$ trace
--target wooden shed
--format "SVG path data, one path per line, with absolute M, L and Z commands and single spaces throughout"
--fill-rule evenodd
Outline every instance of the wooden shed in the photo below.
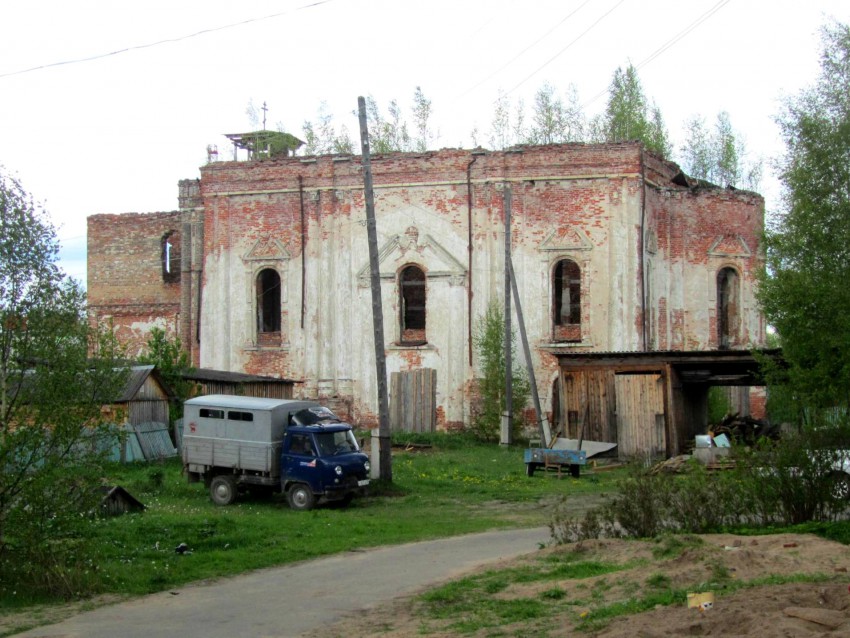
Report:
M 708 391 L 711 386 L 763 386 L 757 360 L 751 351 L 719 350 L 715 351 L 608 353 L 553 353 L 558 357 L 560 373 L 553 396 L 553 429 L 559 429 L 566 437 L 616 443 L 619 456 L 624 459 L 636 456 L 658 458 L 674 456 L 686 452 L 695 435 L 707 432 Z M 763 353 L 775 358 L 780 356 L 778 349 Z
M 169 425 L 169 403 L 174 397 L 173 393 L 161 377 L 154 365 L 134 365 L 129 368 L 129 375 L 120 395 L 103 407 L 103 412 L 109 415 L 118 423 L 126 422 L 135 425 L 151 422 L 159 422 Z

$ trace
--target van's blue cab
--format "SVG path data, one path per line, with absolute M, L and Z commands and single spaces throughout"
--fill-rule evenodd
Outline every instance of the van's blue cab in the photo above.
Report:
M 370 464 L 367 456 L 361 452 L 350 426 L 339 422 L 331 411 L 323 407 L 305 409 L 295 413 L 290 417 L 293 424 L 287 428 L 281 456 L 281 488 L 287 495 L 290 506 L 294 509 L 311 509 L 317 501 L 348 503 L 369 485 Z

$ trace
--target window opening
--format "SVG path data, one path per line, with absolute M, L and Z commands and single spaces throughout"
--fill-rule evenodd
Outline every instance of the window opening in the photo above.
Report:
M 426 279 L 424 271 L 419 267 L 411 265 L 404 268 L 400 274 L 400 297 L 401 342 L 407 344 L 421 344 L 426 342 Z
M 717 314 L 718 344 L 720 349 L 725 349 L 737 342 L 739 327 L 739 277 L 735 269 L 727 267 L 719 271 L 717 277 Z
M 259 333 L 270 333 L 279 332 L 281 328 L 281 315 L 280 311 L 281 299 L 281 284 L 280 277 L 274 269 L 264 269 L 258 274 L 256 283 L 257 293 L 257 316 L 258 324 L 257 329 Z
M 163 282 L 170 283 L 178 282 L 180 278 L 180 235 L 177 231 L 171 230 L 166 233 L 162 238 L 161 243 L 161 261 Z
M 234 411 L 228 411 L 228 420 L 251 422 L 254 420 L 253 417 L 254 416 L 252 412 Z
M 224 419 L 224 410 L 211 409 L 205 408 L 201 408 L 199 413 L 201 418 Z
M 555 327 L 555 339 L 563 341 L 581 341 L 581 274 L 578 264 L 571 260 L 565 260 L 558 261 L 554 270 L 553 293 L 553 323 Z

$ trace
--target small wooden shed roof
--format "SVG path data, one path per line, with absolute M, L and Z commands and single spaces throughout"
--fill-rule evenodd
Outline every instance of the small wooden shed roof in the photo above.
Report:
M 152 363 L 147 365 L 134 365 L 130 367 L 130 372 L 126 382 L 119 396 L 112 402 L 117 403 L 125 403 L 133 400 L 137 398 L 140 392 L 145 385 L 151 382 L 160 389 L 164 396 L 161 398 L 170 400 L 175 398 L 173 391 L 164 380 L 156 368 Z
M 182 375 L 184 379 L 195 382 L 200 388 L 200 394 L 241 394 L 246 396 L 287 399 L 293 398 L 293 387 L 302 381 L 296 380 L 209 369 L 195 369 Z

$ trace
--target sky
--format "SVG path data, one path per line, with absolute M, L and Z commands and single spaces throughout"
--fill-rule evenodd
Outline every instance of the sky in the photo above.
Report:
M 768 214 L 779 205 L 779 187 L 769 165 L 784 149 L 775 120 L 784 101 L 817 80 L 821 26 L 831 19 L 850 23 L 850 3 L 845 0 L 463 0 L 145 0 L 1 0 L 0 5 L 0 163 L 48 210 L 61 242 L 60 266 L 85 284 L 86 217 L 93 214 L 176 210 L 178 180 L 198 177 L 210 144 L 217 145 L 221 159 L 232 157 L 226 134 L 252 130 L 247 105 L 267 105 L 267 128 L 285 130 L 303 139 L 302 123 L 316 120 L 323 102 L 336 123 L 358 135 L 357 97 L 372 96 L 383 110 L 393 98 L 408 114 L 417 85 L 432 104 L 431 126 L 439 133 L 432 147 L 472 147 L 471 131 L 487 132 L 499 94 L 530 104 L 537 89 L 549 82 L 563 98 L 572 83 L 588 116 L 604 110 L 607 87 L 616 68 L 635 64 L 646 95 L 660 108 L 676 150 L 684 141 L 684 121 L 696 115 L 712 122 L 720 111 L 726 111 L 752 157 L 765 161 L 763 187 Z

